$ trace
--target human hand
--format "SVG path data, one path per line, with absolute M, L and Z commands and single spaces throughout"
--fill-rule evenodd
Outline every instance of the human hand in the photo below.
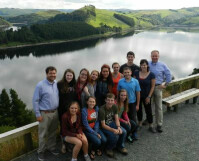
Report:
M 119 130 L 117 129 L 113 129 L 113 133 L 115 134 L 119 134 Z
M 97 134 L 98 138 L 100 138 L 101 140 L 101 138 L 100 134 Z
M 82 140 L 82 134 L 78 134 L 76 135 L 78 139 Z
M 84 90 L 84 92 L 88 94 L 89 93 L 88 88 L 86 85 L 83 90 Z
M 43 121 L 43 117 L 41 116 L 36 118 L 38 120 L 36 121 L 42 122 Z
M 150 98 L 148 97 L 145 99 L 145 103 L 148 104 L 150 103 Z
M 140 110 L 139 109 L 139 106 L 137 104 L 136 106 L 136 111 Z
M 122 130 L 121 127 L 118 127 L 119 133 L 117 134 L 122 134 Z

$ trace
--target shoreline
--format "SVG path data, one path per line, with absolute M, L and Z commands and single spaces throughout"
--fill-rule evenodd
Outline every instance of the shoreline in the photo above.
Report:
M 121 32 L 110 32 L 103 34 L 94 35 L 83 37 L 67 40 L 55 40 L 49 41 L 38 43 L 22 44 L 10 46 L 2 47 L 0 45 L 0 51 L 4 50 L 15 49 L 29 47 L 40 46 L 44 45 L 57 44 L 73 42 L 92 40 L 97 39 L 104 38 L 108 38 L 118 34 L 125 35 L 123 34 L 129 33 L 135 30 L 133 29 L 135 28 L 132 28 L 125 30 Z

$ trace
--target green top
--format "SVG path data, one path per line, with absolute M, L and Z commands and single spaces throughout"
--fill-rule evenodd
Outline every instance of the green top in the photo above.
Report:
M 119 118 L 122 118 L 122 114 L 124 111 L 124 107 L 121 107 L 119 112 L 119 106 L 118 108 L 118 114 Z
M 113 121 L 114 121 L 114 118 L 115 114 L 118 114 L 118 110 L 116 109 L 118 109 L 116 105 L 114 105 L 109 109 L 106 108 L 106 105 L 104 105 L 100 107 L 99 114 L 99 120 L 103 121 L 104 120 L 105 120 L 105 124 L 108 125 Z

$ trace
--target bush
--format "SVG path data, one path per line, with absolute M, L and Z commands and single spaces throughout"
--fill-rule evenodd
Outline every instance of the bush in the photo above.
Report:
M 17 127 L 14 126 L 0 126 L 0 134 L 14 129 Z

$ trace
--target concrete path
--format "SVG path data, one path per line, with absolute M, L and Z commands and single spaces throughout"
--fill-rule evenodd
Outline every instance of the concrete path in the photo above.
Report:
M 108 158 L 104 153 L 103 156 L 95 158 L 95 161 L 111 161 L 115 160 L 122 161 L 199 161 L 199 103 L 195 104 L 196 105 L 190 104 L 181 104 L 177 113 L 173 112 L 169 113 L 165 112 L 164 117 L 164 124 L 163 128 L 164 132 L 160 134 L 160 133 L 153 134 L 147 131 L 147 127 L 143 127 L 139 132 L 139 140 L 131 144 L 126 142 L 126 147 L 130 153 L 126 156 L 123 156 L 116 151 L 115 154 L 116 158 L 112 159 Z M 54 156 L 50 153 L 46 153 L 47 157 L 46 161 L 70 161 L 71 157 L 71 153 L 67 153 L 65 154 L 59 154 L 58 156 Z M 13 160 L 16 161 L 37 161 L 37 155 L 36 151 L 30 153 Z M 78 161 L 84 161 L 82 154 Z M 60 145 L 57 146 L 60 148 Z

